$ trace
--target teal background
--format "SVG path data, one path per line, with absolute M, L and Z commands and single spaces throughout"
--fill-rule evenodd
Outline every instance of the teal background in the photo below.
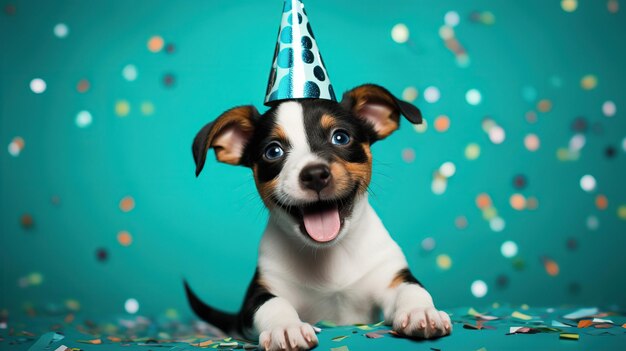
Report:
M 237 310 L 255 266 L 256 248 L 267 217 L 247 169 L 219 164 L 210 158 L 203 174 L 196 180 L 190 147 L 193 136 L 204 124 L 232 106 L 251 103 L 261 109 L 282 9 L 281 1 L 1 1 L 0 26 L 0 185 L 0 248 L 1 264 L 0 309 L 18 310 L 26 305 L 62 304 L 68 299 L 77 300 L 85 312 L 122 312 L 127 298 L 137 298 L 141 313 L 159 313 L 171 308 L 188 315 L 180 278 L 187 277 L 198 294 L 216 306 Z M 373 205 L 405 252 L 416 276 L 428 287 L 440 307 L 506 302 L 533 305 L 594 304 L 625 304 L 626 222 L 618 217 L 618 208 L 626 203 L 626 162 L 621 140 L 625 137 L 626 25 L 624 10 L 609 13 L 606 1 L 581 0 L 575 13 L 563 12 L 559 1 L 394 1 L 390 2 L 309 0 L 306 8 L 337 93 L 367 82 L 381 84 L 400 97 L 405 87 L 416 86 L 421 94 L 416 101 L 430 126 L 423 135 L 406 123 L 390 138 L 374 146 Z M 454 33 L 472 59 L 468 67 L 459 67 L 439 36 L 445 12 L 456 10 L 462 18 Z M 569 125 L 582 115 L 592 127 L 577 162 L 561 162 L 556 158 L 557 148 L 566 147 L 573 133 Z M 507 227 L 501 232 L 493 232 L 475 204 L 476 195 L 488 192 Z M 457 170 L 443 196 L 431 192 L 432 173 L 445 161 L 454 161 Z M 488 115 L 506 130 L 506 140 L 500 145 L 491 144 L 480 123 Z M 539 199 L 538 210 L 515 211 L 509 204 L 509 197 L 516 192 Z M 501 256 L 499 246 L 506 240 L 516 241 L 524 268 L 515 270 L 512 259 Z M 174 53 L 150 53 L 145 44 L 154 34 L 175 45 Z M 538 122 L 530 125 L 523 116 L 542 99 L 551 99 L 553 110 L 538 114 Z M 406 23 L 412 36 L 409 44 L 397 44 L 389 34 L 395 23 Z M 496 20 L 491 26 L 469 20 L 473 11 L 492 11 Z M 471 294 L 470 285 L 477 278 L 486 282 L 490 291 L 480 300 Z M 75 116 L 81 110 L 90 110 L 94 122 L 84 130 L 75 126 Z M 538 152 L 527 151 L 522 140 L 527 133 L 536 133 L 542 142 Z M 27 144 L 18 157 L 11 156 L 4 148 L 18 135 Z M 430 85 L 440 88 L 442 99 L 432 104 L 425 102 L 421 93 Z M 434 131 L 433 122 L 439 114 L 449 115 L 452 127 L 445 133 Z M 482 104 L 473 107 L 465 102 L 465 92 L 472 87 L 482 91 Z M 594 193 L 583 192 L 578 181 L 589 173 L 599 182 Z M 472 162 L 464 157 L 464 149 L 470 141 L 480 144 L 481 156 Z M 559 275 L 548 276 L 540 259 L 546 255 L 559 264 Z M 41 284 L 21 288 L 17 282 L 35 271 L 43 276 Z M 29 90 L 29 82 L 38 76 L 47 82 L 47 91 L 38 95 Z M 598 87 L 589 91 L 581 89 L 580 79 L 589 73 L 598 77 Z M 137 67 L 138 79 L 129 83 L 122 76 L 122 68 L 130 63 Z M 115 116 L 115 103 L 127 99 L 131 108 L 128 117 Z M 137 206 L 126 214 L 117 206 L 124 196 L 133 196 Z M 529 185 L 521 192 L 511 186 L 514 175 L 525 174 Z M 120 230 L 130 231 L 133 244 L 123 248 L 115 239 Z M 609 119 L 600 110 L 605 100 L 615 101 L 617 114 Z M 437 267 L 436 256 L 447 253 L 453 261 L 449 271 Z M 53 26 L 66 22 L 70 31 L 66 39 L 54 37 Z M 601 192 L 610 200 L 607 210 L 597 210 L 593 199 Z M 419 244 L 426 236 L 436 239 L 434 251 L 424 253 Z M 80 79 L 88 79 L 92 87 L 84 95 L 75 90 Z M 144 117 L 139 108 L 146 100 L 155 106 L 154 114 Z M 19 220 L 23 214 L 33 215 L 34 227 L 22 228 Z M 586 220 L 592 214 L 599 219 L 598 231 L 587 229 Z M 109 260 L 100 263 L 94 254 L 99 247 L 108 250 Z M 453 224 L 458 215 L 467 217 L 468 227 L 461 231 Z M 408 147 L 415 151 L 415 161 L 404 162 L 401 152 Z M 523 98 L 524 86 L 533 88 L 538 97 Z M 171 88 L 162 83 L 165 73 L 176 77 Z M 504 288 L 497 285 L 497 277 L 504 274 L 510 283 Z M 570 251 L 565 243 L 572 238 L 578 241 L 578 248 Z M 604 156 L 607 145 L 617 149 L 614 158 Z M 5 6 L 15 6 L 15 14 L 8 14 Z

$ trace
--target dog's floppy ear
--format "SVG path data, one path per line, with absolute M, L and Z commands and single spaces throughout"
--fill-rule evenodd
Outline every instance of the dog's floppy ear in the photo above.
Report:
M 362 119 L 374 129 L 378 140 L 383 139 L 399 128 L 399 115 L 404 115 L 411 123 L 416 124 L 422 123 L 422 116 L 420 110 L 414 105 L 398 99 L 387 90 L 380 86 L 372 84 L 366 84 L 357 87 L 345 93 L 342 98 L 341 105 L 350 111 L 356 116 Z
M 242 164 L 242 158 L 245 146 L 254 133 L 255 119 L 260 115 L 254 106 L 248 105 L 233 108 L 225 112 L 214 121 L 206 125 L 199 131 L 194 140 L 192 146 L 193 157 L 196 164 L 196 176 L 198 176 L 203 168 L 209 148 L 213 148 L 218 161 L 234 165 L 238 165 Z

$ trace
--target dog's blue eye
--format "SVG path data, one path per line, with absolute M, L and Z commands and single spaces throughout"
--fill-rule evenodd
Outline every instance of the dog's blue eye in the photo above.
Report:
M 339 130 L 333 133 L 331 140 L 333 145 L 347 145 L 350 141 L 350 137 L 345 131 Z
M 272 161 L 280 158 L 284 155 L 284 151 L 281 146 L 276 143 L 271 143 L 273 144 L 268 145 L 265 150 L 264 157 L 268 160 Z

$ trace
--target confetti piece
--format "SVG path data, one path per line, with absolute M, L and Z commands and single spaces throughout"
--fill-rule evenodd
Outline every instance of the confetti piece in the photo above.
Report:
M 440 98 L 440 92 L 438 88 L 433 86 L 428 86 L 424 91 L 424 98 L 426 102 L 431 103 L 436 103 Z
M 578 323 L 577 327 L 580 328 L 586 328 L 592 325 L 593 324 L 592 320 L 580 320 Z
M 124 308 L 127 313 L 132 314 L 136 314 L 139 309 L 139 304 L 137 300 L 133 298 L 129 298 L 131 299 L 127 299 L 124 305 Z
M 417 99 L 418 95 L 418 91 L 415 87 L 411 86 L 409 86 L 404 89 L 402 93 L 402 99 L 408 102 L 412 102 Z
M 547 273 L 552 276 L 557 276 L 559 273 L 559 265 L 553 260 L 549 258 L 545 257 L 542 259 L 544 267 Z
M 541 99 L 537 104 L 537 109 L 538 111 L 543 113 L 547 113 L 551 111 L 553 106 L 551 101 L 547 99 Z
M 132 243 L 132 238 L 131 234 L 127 231 L 123 231 L 125 230 L 118 232 L 117 239 L 121 246 L 130 246 Z
M 28 214 L 23 214 L 20 218 L 20 223 L 23 229 L 30 229 L 34 227 L 34 220 L 32 215 Z
M 467 91 L 465 96 L 466 100 L 469 105 L 475 106 L 480 104 L 482 100 L 482 95 L 479 90 L 475 89 L 471 89 Z
M 421 247 L 425 252 L 429 252 L 433 250 L 435 248 L 436 244 L 435 239 L 431 237 L 426 237 L 428 238 L 423 239 L 421 243 Z
M 589 74 L 591 75 L 587 75 L 582 78 L 580 83 L 581 87 L 585 90 L 591 90 L 595 88 L 596 88 L 597 84 L 598 84 L 597 77 L 594 75 Z
M 532 133 L 525 136 L 524 141 L 524 145 L 528 151 L 529 151 L 533 152 L 538 150 L 540 146 L 540 141 L 537 135 Z
M 119 207 L 123 212 L 129 212 L 133 210 L 135 206 L 135 202 L 134 198 L 130 196 L 126 196 L 120 200 Z
M 512 208 L 519 211 L 523 210 L 526 206 L 526 198 L 521 194 L 517 193 L 512 195 L 511 196 L 509 200 L 509 201 Z
M 516 243 L 512 241 L 505 241 L 501 246 L 501 253 L 504 257 L 509 258 L 511 258 L 517 255 L 518 251 L 518 247 Z
M 415 159 L 415 151 L 411 148 L 406 148 L 402 150 L 402 158 L 404 162 L 408 163 L 412 163 Z
M 127 117 L 130 112 L 130 104 L 125 100 L 120 100 L 116 102 L 115 107 L 115 114 L 119 117 Z
M 142 102 L 140 107 L 141 113 L 145 116 L 149 116 L 153 114 L 154 114 L 155 108 L 152 102 L 148 101 L 143 101 L 145 102 Z
M 59 23 L 54 26 L 53 31 L 55 36 L 62 39 L 63 38 L 67 37 L 68 33 L 69 35 L 69 30 L 68 26 L 64 23 Z
M 341 341 L 351 336 L 347 335 L 343 335 L 341 336 L 334 337 L 330 340 L 337 342 Z
M 368 338 L 375 339 L 379 338 L 383 338 L 384 336 L 378 333 L 374 332 L 369 332 L 371 333 L 367 333 L 364 335 Z
M 75 120 L 75 124 L 80 128 L 85 128 L 91 125 L 93 117 L 89 111 L 84 110 L 77 113 Z
M 441 254 L 437 256 L 436 260 L 438 267 L 444 270 L 447 270 L 451 268 L 452 262 L 451 257 L 445 254 Z
M 164 41 L 162 37 L 160 36 L 156 35 L 149 38 L 149 39 L 147 43 L 148 50 L 154 53 L 156 53 L 162 50 L 164 45 Z
M 596 186 L 596 179 L 591 175 L 584 175 L 580 180 L 580 185 L 581 189 L 587 192 L 591 192 L 595 190 Z
M 514 311 L 511 315 L 514 319 L 515 318 L 523 320 L 531 320 L 532 318 L 533 317 L 522 313 L 518 311 Z
M 455 225 L 457 229 L 461 230 L 467 228 L 468 224 L 467 218 L 464 216 L 459 216 L 455 218 Z
M 486 283 L 484 281 L 480 280 L 475 280 L 471 285 L 471 291 L 473 296 L 477 298 L 481 298 L 485 296 L 486 295 L 488 291 L 488 287 Z
M 103 262 L 107 261 L 108 257 L 108 251 L 104 248 L 98 248 L 96 251 L 96 257 L 98 261 Z
M 563 316 L 563 318 L 572 320 L 579 319 L 587 317 L 598 314 L 598 308 L 582 308 L 578 310 L 570 313 Z
M 123 68 L 122 73 L 123 78 L 128 81 L 132 81 L 136 80 L 138 75 L 136 66 L 132 64 L 128 64 Z
M 409 39 L 409 31 L 408 27 L 404 24 L 402 23 L 398 23 L 392 27 L 391 34 L 392 40 L 399 44 L 406 43 Z
M 77 83 L 76 90 L 80 93 L 86 93 L 90 88 L 90 82 L 86 79 L 82 79 Z
M 482 193 L 478 195 L 476 199 L 476 204 L 479 209 L 483 209 L 488 207 L 492 205 L 491 199 L 489 195 L 485 193 Z
M 570 327 L 570 326 L 563 323 L 559 321 L 553 320 L 551 324 L 554 327 Z
M 480 146 L 475 143 L 471 143 L 466 146 L 465 151 L 465 155 L 466 159 L 470 160 L 474 160 L 478 158 L 480 155 Z
M 501 127 L 496 125 L 490 129 L 488 134 L 489 136 L 490 141 L 495 144 L 500 144 L 506 139 L 506 135 L 505 130 Z
M 623 220 L 626 220 L 626 205 L 620 205 L 617 210 L 618 219 L 619 218 Z
M 606 319 L 597 318 L 593 318 L 592 322 L 595 323 L 607 323 L 614 324 L 614 322 L 610 320 Z
M 102 344 L 102 340 L 98 338 L 99 339 L 83 340 L 76 340 L 76 342 L 90 344 L 97 345 Z
M 46 91 L 47 86 L 46 82 L 42 79 L 40 78 L 36 78 L 30 81 L 30 88 L 33 93 L 37 94 L 41 94 Z
M 602 194 L 598 194 L 596 197 L 595 202 L 596 207 L 600 210 L 605 210 L 608 206 L 608 200 L 606 196 Z
M 578 1 L 576 0 L 562 0 L 561 2 L 561 6 L 564 11 L 569 12 L 573 12 L 577 9 L 578 5 Z
M 329 350 L 334 351 L 349 351 L 349 348 L 346 346 L 341 346 L 336 348 L 332 348 Z
M 163 76 L 163 82 L 164 86 L 168 87 L 172 87 L 175 83 L 176 78 L 175 77 L 172 73 L 168 73 Z
M 575 340 L 579 340 L 579 334 L 573 333 L 561 333 L 560 335 L 560 339 Z
M 112 342 L 116 343 L 117 342 L 121 342 L 122 339 L 118 337 L 113 336 L 109 336 L 106 338 Z

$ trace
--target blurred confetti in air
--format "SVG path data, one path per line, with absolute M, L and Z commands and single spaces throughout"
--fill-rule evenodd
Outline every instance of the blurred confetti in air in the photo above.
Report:
M 372 80 L 423 109 L 424 123 L 412 127 L 402 119 L 400 131 L 374 147 L 375 207 L 426 285 L 448 306 L 477 301 L 542 302 L 547 297 L 523 288 L 541 283 L 557 297 L 546 302 L 579 303 L 612 297 L 606 303 L 623 303 L 624 280 L 608 282 L 624 264 L 623 248 L 626 241 L 626 188 L 622 184 L 625 176 L 626 124 L 623 117 L 625 72 L 621 62 L 626 21 L 619 1 L 535 0 L 519 4 L 519 9 L 495 2 L 480 9 L 470 2 L 411 3 L 407 13 L 380 7 L 378 2 L 366 1 L 359 5 L 372 11 L 356 13 L 332 2 L 308 3 L 315 15 L 338 85 L 344 89 Z M 47 299 L 45 288 L 67 298 L 72 306 L 92 306 L 102 303 L 91 296 L 112 296 L 101 308 L 131 314 L 153 310 L 164 298 L 184 306 L 178 278 L 185 274 L 199 280 L 209 274 L 232 284 L 216 290 L 243 292 L 255 263 L 256 245 L 265 219 L 248 206 L 255 188 L 244 170 L 212 165 L 211 174 L 195 180 L 188 144 L 199 127 L 234 105 L 261 102 L 265 81 L 275 33 L 253 21 L 235 29 L 213 2 L 193 5 L 202 9 L 147 2 L 112 5 L 118 12 L 101 5 L 77 5 L 76 13 L 62 13 L 63 6 L 42 2 L 39 9 L 16 2 L 4 3 L 0 22 L 2 49 L 2 141 L 7 148 L 2 158 L 2 248 L 7 247 L 7 303 L 20 307 L 26 300 Z M 379 26 L 368 26 L 381 40 L 367 39 L 368 50 L 347 43 L 340 33 L 352 31 L 380 11 Z M 275 8 L 259 1 L 229 2 L 231 11 L 252 11 L 238 7 L 244 3 L 255 9 L 244 17 L 274 18 Z M 239 294 L 216 293 L 215 300 L 239 304 Z M 338 23 L 320 11 L 326 7 L 346 18 L 355 20 Z M 219 269 L 224 259 L 243 262 L 227 273 Z M 72 289 L 76 278 L 99 292 Z M 157 298 L 152 289 L 166 291 Z

